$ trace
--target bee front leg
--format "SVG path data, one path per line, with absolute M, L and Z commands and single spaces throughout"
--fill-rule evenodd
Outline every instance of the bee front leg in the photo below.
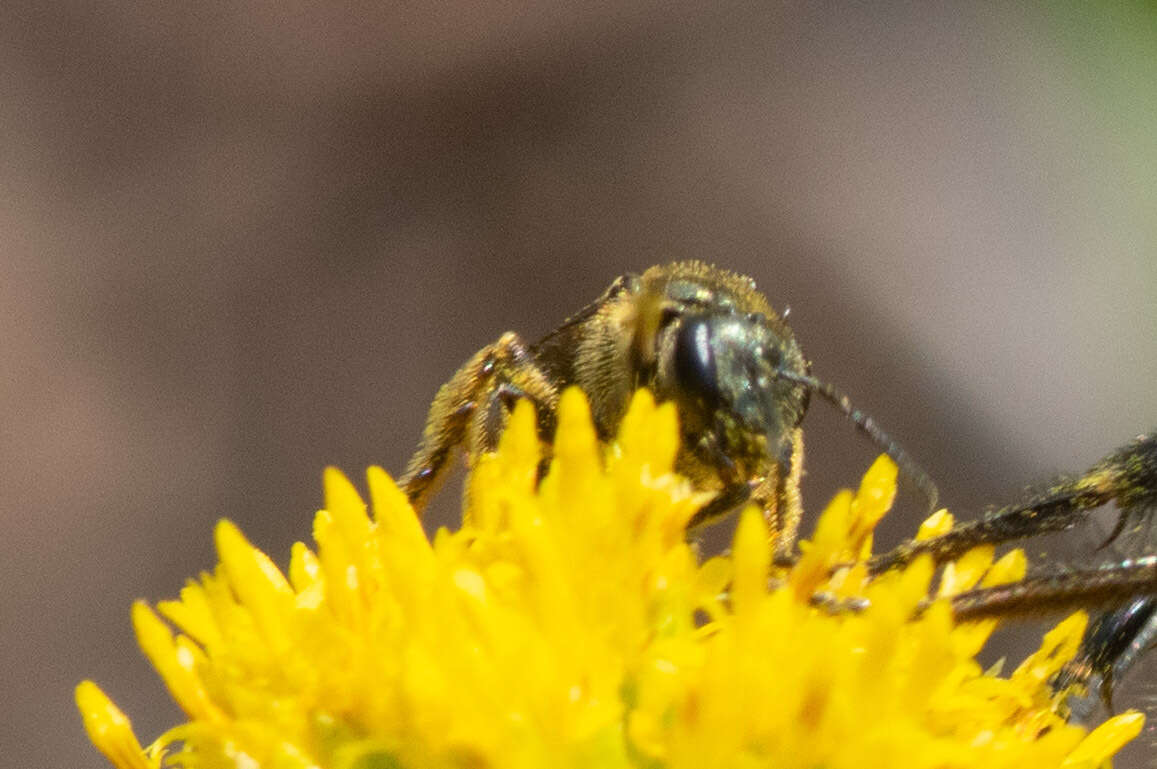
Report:
M 423 510 L 443 479 L 451 456 L 457 448 L 464 450 L 470 463 L 480 454 L 494 449 L 515 401 L 524 397 L 533 401 L 541 416 L 554 413 L 558 397 L 558 388 L 538 367 L 526 344 L 514 332 L 507 332 L 498 341 L 477 352 L 439 390 L 430 408 L 421 440 L 399 483 L 417 512 Z
M 803 458 L 802 429 L 794 428 L 790 442 L 785 444 L 783 455 L 772 467 L 771 471 L 753 492 L 753 499 L 762 509 L 774 550 L 774 558 L 777 563 L 788 564 L 794 562 L 796 545 L 802 514 L 802 502 L 800 488 L 802 478 Z
M 715 497 L 695 513 L 688 525 L 689 530 L 736 510 L 749 501 L 759 506 L 764 516 L 776 563 L 787 565 L 794 562 L 794 551 L 802 514 L 800 487 L 803 455 L 802 430 L 795 428 L 781 458 L 771 464 L 767 474 L 760 480 L 751 481 L 737 476 L 733 466 L 727 466 L 727 472 L 721 474 L 724 484 Z M 706 449 L 705 454 L 721 464 L 727 459 Z

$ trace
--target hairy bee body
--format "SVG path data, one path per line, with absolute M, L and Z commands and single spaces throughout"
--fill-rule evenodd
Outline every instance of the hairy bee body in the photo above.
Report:
M 749 278 L 694 261 L 661 266 L 618 278 L 601 296 L 534 345 L 509 332 L 474 356 L 441 388 L 432 406 L 423 439 L 401 482 L 416 507 L 424 506 L 455 446 L 463 447 L 468 458 L 494 448 L 514 401 L 527 397 L 535 403 L 544 440 L 553 432 L 555 410 L 560 392 L 573 384 L 586 391 L 598 433 L 605 440 L 614 435 L 635 389 L 649 387 L 658 399 L 676 402 L 681 424 L 681 447 L 676 466 L 700 488 L 719 492 L 718 502 L 701 512 L 703 521 L 751 497 L 767 511 L 769 523 L 783 550 L 793 545 L 800 512 L 798 488 L 802 456 L 801 421 L 808 405 L 809 389 L 798 380 L 809 375 L 809 367 L 791 331 Z

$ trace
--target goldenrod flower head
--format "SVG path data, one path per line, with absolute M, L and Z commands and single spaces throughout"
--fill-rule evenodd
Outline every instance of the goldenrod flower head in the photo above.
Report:
M 562 398 L 549 473 L 538 483 L 540 451 L 532 408 L 518 405 L 496 454 L 480 458 L 471 477 L 463 525 L 428 540 L 404 495 L 379 467 L 368 471 L 369 509 L 352 485 L 334 469 L 325 473 L 325 508 L 314 520 L 315 551 L 297 543 L 285 575 L 227 520 L 217 526 L 218 569 L 185 586 L 178 601 L 134 605 L 133 618 L 140 644 L 189 718 L 143 750 L 125 718 L 91 681 L 77 687 L 77 700 L 91 738 L 116 767 L 256 768 L 499 767 L 985 767 L 1098 767 L 1142 727 L 1139 714 L 1119 715 L 1089 734 L 1066 721 L 1049 679 L 1076 651 L 1086 618 L 1076 614 L 1045 636 L 1041 649 L 1006 677 L 982 670 L 974 658 L 993 624 L 955 625 L 947 601 L 914 611 L 928 593 L 934 570 L 926 559 L 869 581 L 865 566 L 873 527 L 892 502 L 896 467 L 883 458 L 868 472 L 857 494 L 842 493 L 829 505 L 794 569 L 773 569 L 764 523 L 755 508 L 743 512 L 730 555 L 700 562 L 683 530 L 705 498 L 672 470 L 679 442 L 674 409 L 639 393 L 610 448 L 598 443 L 582 393 L 571 389 Z M 991 549 L 978 549 L 951 566 L 937 588 L 942 597 L 978 585 L 1020 579 L 1026 564 L 1018 552 L 994 564 Z M 833 614 L 811 604 L 815 592 L 869 599 L 864 612 Z M 943 514 L 923 528 L 926 536 L 952 524 Z

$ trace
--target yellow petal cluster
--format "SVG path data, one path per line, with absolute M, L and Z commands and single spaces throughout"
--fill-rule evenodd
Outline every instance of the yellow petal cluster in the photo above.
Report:
M 143 750 L 122 713 L 89 681 L 77 687 L 77 701 L 92 741 L 119 768 L 313 769 L 694 767 L 1097 767 L 1141 729 L 1140 715 L 1119 715 L 1089 734 L 1066 721 L 1048 680 L 1074 654 L 1086 620 L 1077 614 L 1046 635 L 1041 649 L 1006 678 L 981 669 L 974 657 L 992 629 L 991 623 L 955 624 L 947 600 L 918 611 L 932 584 L 933 568 L 926 560 L 870 580 L 864 562 L 870 554 L 872 528 L 892 503 L 896 468 L 885 458 L 871 468 L 857 494 L 843 493 L 830 504 L 793 569 L 773 568 L 764 524 L 755 509 L 743 512 L 730 555 L 701 562 L 685 535 L 685 524 L 706 499 L 672 470 L 679 439 L 674 409 L 637 395 L 613 445 L 604 447 L 595 437 L 584 397 L 576 390 L 563 394 L 549 472 L 539 483 L 540 446 L 530 405 L 520 403 L 496 453 L 479 459 L 471 479 L 462 528 L 427 538 L 402 492 L 379 467 L 368 471 L 369 510 L 354 487 L 336 470 L 325 473 L 325 508 L 314 519 L 314 551 L 298 542 L 284 574 L 226 520 L 215 531 L 220 565 L 185 587 L 177 601 L 134 605 L 133 620 L 142 648 L 189 719 Z M 991 549 L 978 549 L 951 565 L 937 586 L 939 596 L 1023 576 L 1024 557 L 1015 553 L 994 564 Z M 836 612 L 814 605 L 816 593 L 870 603 L 862 612 Z

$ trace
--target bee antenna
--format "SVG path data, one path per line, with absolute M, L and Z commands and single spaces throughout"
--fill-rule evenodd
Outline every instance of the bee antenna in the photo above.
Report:
M 869 416 L 855 408 L 851 403 L 849 398 L 834 387 L 810 376 L 786 370 L 780 369 L 776 371 L 778 377 L 803 386 L 822 397 L 838 409 L 863 433 L 878 447 L 895 462 L 901 471 L 928 500 L 929 513 L 936 509 L 939 495 L 938 489 L 927 473 Z

